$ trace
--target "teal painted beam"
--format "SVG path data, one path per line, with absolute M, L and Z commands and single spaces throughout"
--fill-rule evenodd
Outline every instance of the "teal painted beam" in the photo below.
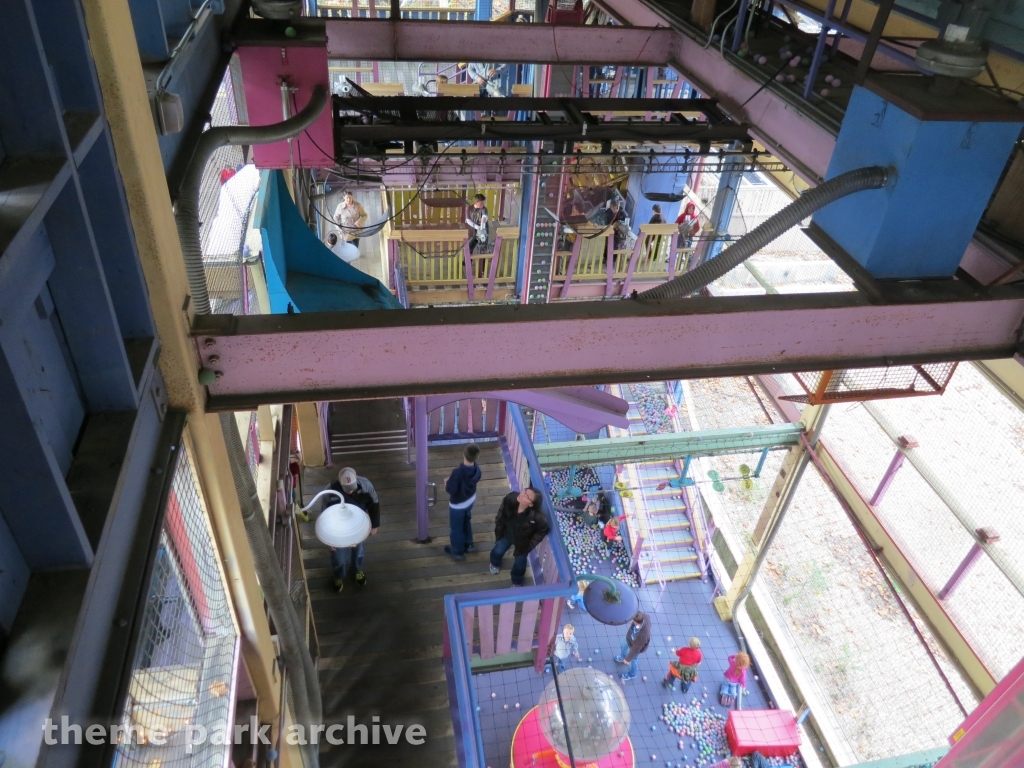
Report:
M 949 747 L 939 747 L 933 749 L 906 755 L 857 764 L 849 768 L 928 768 L 934 765 L 949 751 Z
M 766 449 L 788 447 L 798 444 L 802 428 L 801 424 L 779 424 L 768 426 L 690 432 L 536 444 L 535 449 L 539 460 L 546 469 L 577 464 L 608 464 L 675 459 L 684 456 L 704 456 L 756 452 Z

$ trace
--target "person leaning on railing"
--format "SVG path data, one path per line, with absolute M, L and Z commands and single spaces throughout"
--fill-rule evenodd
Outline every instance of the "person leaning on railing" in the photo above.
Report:
M 512 492 L 505 496 L 497 513 L 495 523 L 495 544 L 490 554 L 490 574 L 499 575 L 503 558 L 508 550 L 514 546 L 514 560 L 510 575 L 513 587 L 520 587 L 524 585 L 528 554 L 540 544 L 550 531 L 550 526 L 544 513 L 541 508 L 542 496 L 539 490 L 532 487 L 527 487 L 518 493 Z

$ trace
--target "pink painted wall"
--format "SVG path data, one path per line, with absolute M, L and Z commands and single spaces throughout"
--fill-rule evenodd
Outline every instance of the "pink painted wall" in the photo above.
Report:
M 280 122 L 284 118 L 281 93 L 281 78 L 287 78 L 292 86 L 298 89 L 293 95 L 292 114 L 302 109 L 308 101 L 316 84 L 329 87 L 327 52 L 325 47 L 292 47 L 287 48 L 269 47 L 243 47 L 238 49 L 243 77 L 246 102 L 250 124 L 256 126 Z M 328 104 L 314 125 L 293 140 L 293 156 L 296 167 L 333 167 L 333 133 L 331 104 L 328 100 Z M 254 163 L 260 168 L 288 169 L 289 165 L 289 153 L 287 140 L 274 143 L 254 146 Z
M 948 754 L 939 761 L 936 768 L 1009 768 L 1024 765 L 1024 660 L 1022 660 L 988 695 L 949 739 L 952 748 Z

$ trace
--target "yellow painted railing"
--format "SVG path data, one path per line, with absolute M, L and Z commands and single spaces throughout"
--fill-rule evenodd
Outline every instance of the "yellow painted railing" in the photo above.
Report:
M 561 297 L 569 297 L 572 284 L 605 282 L 607 295 L 612 295 L 619 290 L 625 292 L 631 282 L 667 279 L 686 269 L 693 248 L 678 243 L 678 232 L 675 224 L 641 224 L 639 236 L 632 248 L 610 249 L 609 240 L 613 236 L 611 227 L 584 225 L 576 227 L 577 237 L 570 250 L 556 251 L 552 280 L 562 283 Z
M 397 257 L 404 269 L 406 284 L 410 290 L 429 287 L 466 288 L 485 288 L 484 299 L 490 299 L 495 286 L 515 285 L 518 254 L 519 227 L 496 227 L 493 252 L 472 254 L 469 258 L 471 275 L 466 275 L 466 255 L 468 233 L 466 228 L 433 228 L 392 230 L 388 236 L 397 248 Z

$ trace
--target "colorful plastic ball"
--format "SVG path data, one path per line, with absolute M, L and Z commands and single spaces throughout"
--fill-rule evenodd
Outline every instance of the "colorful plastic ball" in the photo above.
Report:
M 497 697 L 497 694 L 493 692 L 492 691 L 491 698 L 493 699 Z

